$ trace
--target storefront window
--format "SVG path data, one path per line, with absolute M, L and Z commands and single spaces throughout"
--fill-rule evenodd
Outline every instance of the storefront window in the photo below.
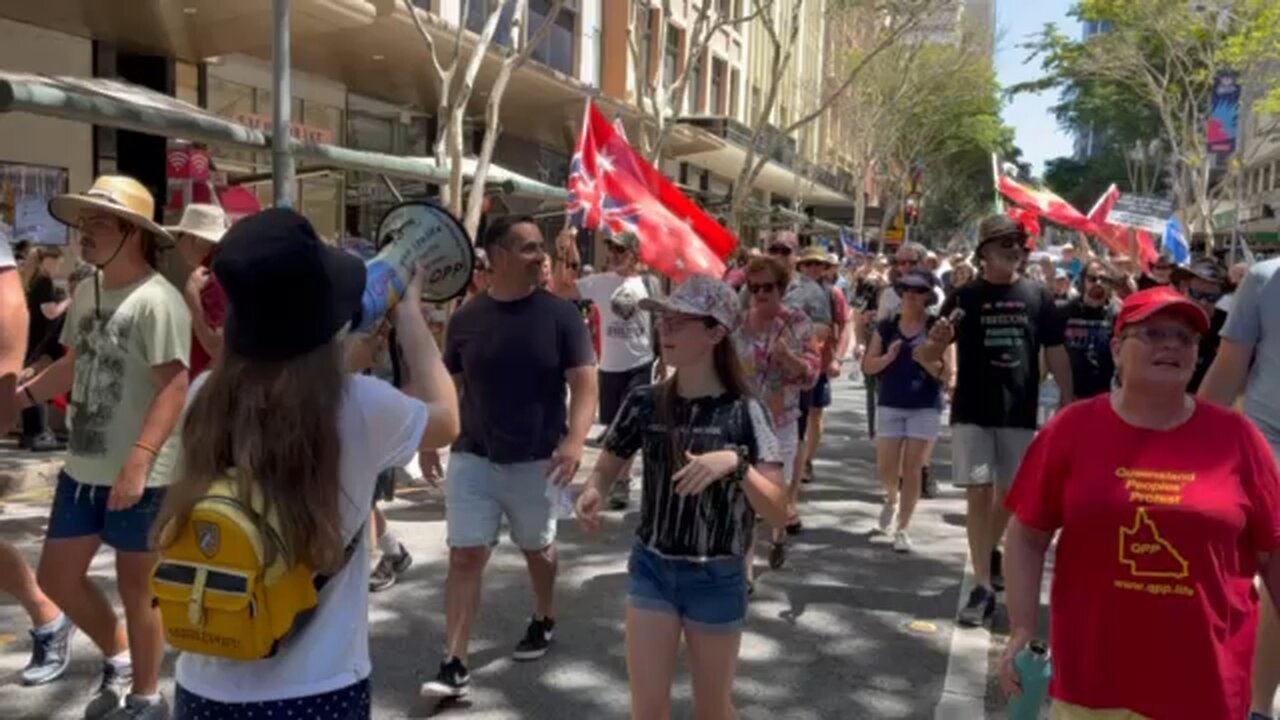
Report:
M 576 52 L 575 35 L 577 15 L 572 2 L 566 2 L 557 16 L 545 39 L 532 53 L 532 59 L 553 69 L 571 76 L 576 76 Z M 531 38 L 544 23 L 550 15 L 552 4 L 549 0 L 529 0 L 529 19 L 527 25 L 527 37 Z

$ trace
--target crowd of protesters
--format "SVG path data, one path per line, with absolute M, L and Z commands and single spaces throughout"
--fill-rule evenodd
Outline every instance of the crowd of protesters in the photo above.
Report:
M 1046 551 L 1058 533 L 1050 616 L 1055 711 L 1062 717 L 1267 718 L 1280 676 L 1280 624 L 1268 595 L 1280 589 L 1280 476 L 1280 260 L 1228 268 L 1208 256 L 1180 266 L 1163 256 L 1148 268 L 1091 254 L 1087 238 L 1056 256 L 1033 253 L 1026 230 L 1004 215 L 983 220 L 973 253 L 944 257 L 909 241 L 887 256 L 839 257 L 788 232 L 772 233 L 722 279 L 695 276 L 666 290 L 644 268 L 636 235 L 608 235 L 602 272 L 587 271 L 572 229 L 548 243 L 532 218 L 496 218 L 479 238 L 470 286 L 445 319 L 421 302 L 422 272 L 376 330 L 356 335 L 365 279 L 363 259 L 323 242 L 300 214 L 273 208 L 232 223 L 216 205 L 189 205 L 177 227 L 158 226 L 152 194 L 129 177 L 100 177 L 88 191 L 57 196 L 49 212 L 77 231 L 83 265 L 69 274 L 65 297 L 57 290 L 57 250 L 0 247 L 0 392 L 26 452 L 66 449 L 37 569 L 0 542 L 0 590 L 19 599 L 31 620 L 32 656 L 21 681 L 43 685 L 67 672 L 74 633 L 84 632 L 101 653 L 101 679 L 83 717 L 146 720 L 169 718 L 370 717 L 369 594 L 394 585 L 413 560 L 376 503 L 394 498 L 397 473 L 415 458 L 425 480 L 444 483 L 448 550 L 445 647 L 421 694 L 450 700 L 470 692 L 469 644 L 484 592 L 483 575 L 504 522 L 528 569 L 533 611 L 511 657 L 533 662 L 551 651 L 556 631 L 557 522 L 573 512 L 590 532 L 604 511 L 640 507 L 627 570 L 626 655 L 633 718 L 668 718 L 680 641 L 687 645 L 696 717 L 732 718 L 735 666 L 754 582 L 757 536 L 767 537 L 770 567 L 787 563 L 788 537 L 805 532 L 802 487 L 814 477 L 832 385 L 852 358 L 864 383 L 882 501 L 875 527 L 899 554 L 916 552 L 910 525 L 921 500 L 938 494 L 933 448 L 949 421 L 952 483 L 964 491 L 971 583 L 957 624 L 983 625 L 1005 591 L 1013 631 L 999 667 L 1006 692 L 1022 691 L 1012 659 L 1035 636 Z M 209 558 L 218 546 L 192 517 L 228 483 L 238 489 L 315 593 L 314 605 L 261 656 L 236 659 L 184 649 L 176 665 L 174 698 L 162 697 L 159 680 L 169 626 L 153 587 L 187 526 Z M 87 572 L 101 544 L 112 546 L 124 622 Z M 601 450 L 576 501 L 568 494 L 589 442 Z M 177 284 L 159 270 L 170 251 L 186 268 Z M 47 417 L 49 405 L 66 408 L 68 431 L 60 437 Z M 228 591 L 200 570 L 192 592 Z

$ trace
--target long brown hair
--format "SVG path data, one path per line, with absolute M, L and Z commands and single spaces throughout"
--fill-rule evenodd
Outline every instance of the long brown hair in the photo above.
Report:
M 713 347 L 713 365 L 718 379 L 728 393 L 741 398 L 750 398 L 753 394 L 747 381 L 729 329 L 725 327 L 725 336 Z M 656 409 L 658 417 L 667 429 L 673 470 L 685 465 L 683 449 L 679 447 L 675 424 L 674 409 L 677 397 L 678 370 L 672 377 L 660 383 L 657 388 Z M 702 319 L 708 328 L 714 328 L 719 324 L 709 316 Z
M 185 523 L 194 505 L 208 492 L 210 485 L 234 467 L 240 480 L 241 500 L 247 503 L 254 487 L 261 492 L 267 508 L 276 514 L 282 537 L 296 562 L 303 562 L 319 573 L 333 573 L 341 567 L 347 542 L 341 528 L 339 471 L 341 454 L 338 419 L 345 386 L 341 343 L 335 340 L 302 356 L 281 362 L 251 361 L 225 349 L 190 406 L 181 429 L 182 448 L 177 481 L 170 486 L 154 528 L 162 528 L 169 522 Z M 265 517 L 258 522 L 265 533 Z

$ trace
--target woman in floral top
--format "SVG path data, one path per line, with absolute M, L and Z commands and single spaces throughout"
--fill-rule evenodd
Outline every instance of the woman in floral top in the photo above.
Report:
M 799 398 L 801 391 L 813 386 L 821 369 L 821 360 L 813 326 L 803 311 L 783 305 L 782 299 L 791 278 L 791 269 L 772 256 L 754 257 L 747 266 L 746 273 L 750 303 L 742 322 L 733 335 L 734 345 L 748 381 L 756 395 L 769 411 L 785 462 L 783 479 L 794 486 L 801 481 L 795 474 L 795 458 L 798 445 Z M 779 568 L 785 560 L 785 529 L 775 528 L 770 555 L 770 566 Z M 789 510 L 789 524 L 795 521 L 794 493 L 791 493 L 792 506 Z

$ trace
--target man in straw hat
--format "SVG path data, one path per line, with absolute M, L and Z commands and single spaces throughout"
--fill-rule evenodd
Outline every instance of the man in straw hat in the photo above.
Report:
M 967 508 L 966 526 L 975 584 L 957 620 L 964 626 L 979 626 L 996 611 L 996 591 L 1003 589 L 999 546 L 1010 516 L 1003 502 L 1037 427 L 1041 350 L 1059 388 L 1062 406 L 1074 399 L 1070 360 L 1065 350 L 1063 322 L 1048 288 L 1018 275 L 1027 259 L 1027 234 L 1020 224 L 1004 215 L 992 215 L 981 221 L 976 256 L 981 262 L 981 278 L 955 291 L 943 304 L 941 318 L 929 333 L 931 342 L 956 343 L 955 377 L 952 409 L 953 482 L 966 490 Z M 964 311 L 953 324 L 949 319 L 956 310 Z
M 80 629 L 86 632 L 105 655 L 101 685 L 86 707 L 83 717 L 155 720 L 169 715 L 157 684 L 164 643 L 158 616 L 151 604 L 149 576 L 156 559 L 148 537 L 174 457 L 174 446 L 167 441 L 182 412 L 188 380 L 187 366 L 190 347 L 190 315 L 178 291 L 154 270 L 157 247 L 173 243 L 169 234 L 152 220 L 155 200 L 147 189 L 131 177 L 103 176 L 87 192 L 56 196 L 49 204 L 50 215 L 79 231 L 82 257 L 99 271 L 76 288 L 60 340 L 71 351 L 16 393 L 22 408 L 71 389 L 69 454 L 57 484 L 38 573 L 41 584 Z M 85 574 L 102 542 L 115 548 L 118 585 L 127 623 L 121 626 L 107 597 Z
M 22 604 L 32 624 L 33 657 L 20 676 L 23 685 L 37 685 L 53 681 L 64 673 L 69 664 L 71 640 L 76 627 L 39 586 L 36 577 L 16 547 L 10 543 L 0 541 L 0 593 L 11 596 Z M 12 398 L 27 346 L 28 315 L 21 281 L 12 250 L 8 242 L 0 240 L 0 393 L 0 397 Z M 0 409 L 0 426 L 11 427 L 17 415 L 17 403 L 7 402 Z
M 187 206 L 178 225 L 166 228 L 176 242 L 176 248 L 190 270 L 184 290 L 184 297 L 191 316 L 192 334 L 189 374 L 193 378 L 203 372 L 220 353 L 223 344 L 222 333 L 227 307 L 227 298 L 216 278 L 210 273 L 219 243 L 231 224 L 222 207 L 210 204 L 194 203 Z

